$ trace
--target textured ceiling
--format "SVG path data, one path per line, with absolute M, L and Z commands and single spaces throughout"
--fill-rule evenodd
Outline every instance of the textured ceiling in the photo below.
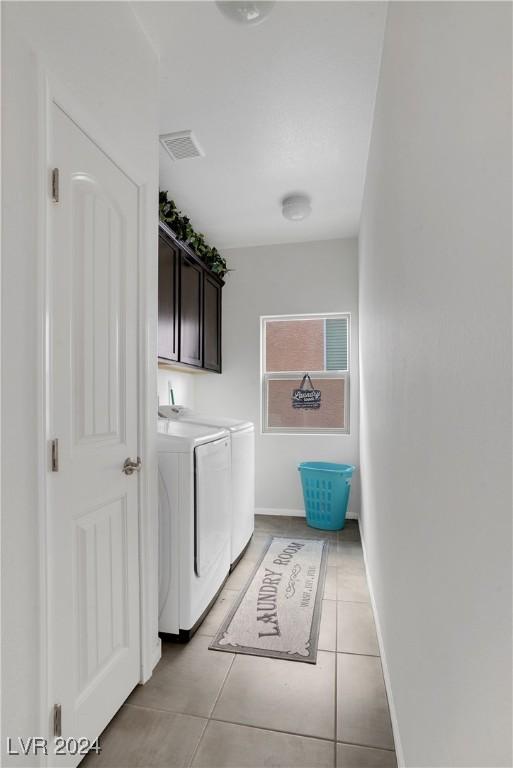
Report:
M 191 128 L 206 156 L 173 162 L 162 148 L 160 183 L 208 240 L 219 248 L 353 236 L 357 235 L 386 13 L 385 2 L 277 2 L 268 19 L 259 26 L 245 27 L 233 23 L 220 14 L 213 2 L 141 2 L 132 6 L 161 58 L 161 103 L 160 134 Z M 289 192 L 305 192 L 312 198 L 312 214 L 302 222 L 289 222 L 281 216 L 280 199 Z

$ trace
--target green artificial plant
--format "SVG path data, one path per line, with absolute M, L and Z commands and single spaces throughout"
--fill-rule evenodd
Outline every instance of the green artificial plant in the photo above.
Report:
M 168 191 L 160 191 L 159 196 L 159 212 L 160 220 L 167 224 L 174 233 L 177 238 L 185 243 L 194 250 L 196 254 L 211 270 L 222 278 L 229 270 L 226 261 L 216 248 L 209 246 L 205 240 L 204 235 L 200 233 L 196 233 L 191 224 L 189 218 L 182 214 L 177 208 L 173 200 L 168 200 Z

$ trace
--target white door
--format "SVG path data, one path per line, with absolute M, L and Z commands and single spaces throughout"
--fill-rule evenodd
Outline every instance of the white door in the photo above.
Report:
M 138 187 L 54 104 L 51 113 L 50 165 L 58 169 L 58 201 L 50 203 L 49 219 L 50 301 L 49 326 L 49 409 L 50 437 L 58 439 L 58 467 L 49 466 L 49 604 L 50 704 L 61 705 L 62 736 L 95 739 L 139 681 L 140 645 L 139 622 L 138 473 L 124 474 L 124 460 L 137 457 L 137 313 Z M 78 764 L 79 755 L 67 761 L 59 757 L 59 764 Z

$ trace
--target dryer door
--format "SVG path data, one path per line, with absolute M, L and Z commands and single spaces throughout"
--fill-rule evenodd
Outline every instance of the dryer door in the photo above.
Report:
M 197 576 L 204 576 L 217 561 L 224 549 L 229 546 L 231 521 L 231 453 L 230 438 L 226 437 L 216 441 L 199 446 L 195 450 L 195 571 Z

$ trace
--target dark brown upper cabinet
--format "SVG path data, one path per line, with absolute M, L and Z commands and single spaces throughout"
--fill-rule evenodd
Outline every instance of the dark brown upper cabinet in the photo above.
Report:
M 179 347 L 178 298 L 180 259 L 180 252 L 177 246 L 171 243 L 161 235 L 159 235 L 158 298 L 158 357 L 167 361 L 179 361 Z
M 182 252 L 181 259 L 180 321 L 180 361 L 184 363 L 198 367 L 202 367 L 203 313 L 203 268 L 186 254 Z
M 159 292 L 158 359 L 164 363 L 177 363 L 198 369 L 221 372 L 221 329 L 223 281 L 214 273 L 185 245 L 176 239 L 170 229 L 162 221 L 159 225 Z
M 209 274 L 205 273 L 203 286 L 204 318 L 203 349 L 203 365 L 206 369 L 218 372 L 221 372 L 221 305 L 222 287 L 217 280 L 212 278 Z

